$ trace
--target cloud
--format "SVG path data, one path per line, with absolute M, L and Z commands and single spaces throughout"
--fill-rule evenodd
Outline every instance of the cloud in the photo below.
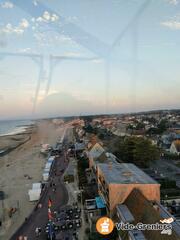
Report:
M 31 52 L 31 48 L 22 48 L 24 49 L 19 49 L 18 52 L 21 53 L 27 53 Z
M 172 30 L 180 30 L 180 21 L 176 20 L 171 20 L 163 22 L 160 24 L 163 25 L 163 26 L 168 28 Z
M 13 3 L 9 2 L 10 1 L 6 1 L 0 4 L 1 7 L 6 9 L 10 9 L 14 7 Z
M 7 24 L 3 27 L 1 31 L 4 33 L 10 34 L 14 33 L 18 34 L 22 34 L 24 31 L 24 30 L 18 27 L 15 27 L 11 25 L 13 24 L 9 23 Z
M 78 21 L 78 17 L 76 16 L 70 16 L 66 18 L 67 23 L 68 22 L 73 23 Z
M 38 4 L 39 3 L 35 0 L 33 2 L 34 6 L 37 6 Z
M 102 60 L 104 59 L 93 59 L 91 62 L 98 64 L 105 62 Z
M 72 44 L 74 45 L 75 43 L 71 38 L 62 34 L 58 34 L 54 32 L 46 32 L 48 31 L 44 32 L 36 31 L 35 30 L 34 37 L 41 46 L 48 46 L 54 44 L 66 43 L 67 44 Z
M 49 12 L 47 11 L 46 10 L 43 14 L 43 19 L 46 19 L 44 20 L 49 21 L 51 18 L 51 16 Z
M 47 11 L 45 11 L 42 16 L 39 16 L 39 17 L 35 19 L 33 17 L 32 21 L 36 21 L 41 23 L 44 22 L 46 23 L 55 22 L 59 20 L 59 17 L 55 14 L 54 13 L 52 14 Z
M 73 40 L 72 41 L 71 37 L 61 34 L 62 35 L 58 35 L 56 36 L 56 40 L 60 42 L 71 42 L 72 44 Z
M 82 57 L 82 55 L 80 53 L 76 52 L 66 52 L 62 55 L 68 57 Z
M 24 33 L 25 29 L 27 29 L 29 27 L 29 23 L 26 19 L 22 19 L 18 25 L 16 26 L 14 26 L 10 23 L 7 24 L 1 29 L 0 30 L 1 33 L 12 34 L 14 33 L 19 35 Z
M 26 19 L 22 19 L 19 26 L 24 29 L 29 27 L 29 23 Z
M 172 5 L 176 5 L 180 2 L 177 0 L 167 0 L 165 1 Z

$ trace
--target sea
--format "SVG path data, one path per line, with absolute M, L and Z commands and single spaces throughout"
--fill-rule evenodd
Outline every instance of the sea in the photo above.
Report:
M 4 121 L 6 120 L 1 120 L 0 123 L 0 136 L 12 135 L 24 132 L 28 126 L 33 124 L 35 123 L 31 120 L 8 120 Z

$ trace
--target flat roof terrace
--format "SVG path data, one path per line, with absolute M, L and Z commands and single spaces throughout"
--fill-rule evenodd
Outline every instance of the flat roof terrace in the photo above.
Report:
M 129 163 L 119 163 L 113 164 L 115 163 L 109 164 L 103 163 L 105 164 L 98 164 L 98 167 L 102 173 L 104 177 L 106 182 L 109 184 L 115 183 L 116 184 L 131 184 L 129 183 L 136 184 L 160 184 L 157 182 L 140 169 L 133 164 Z

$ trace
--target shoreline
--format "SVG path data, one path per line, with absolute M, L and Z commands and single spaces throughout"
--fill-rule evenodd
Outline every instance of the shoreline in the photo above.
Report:
M 12 151 L 16 149 L 27 142 L 31 139 L 30 135 L 26 140 L 18 144 L 17 146 L 11 147 L 8 148 L 0 151 L 0 158 L 8 154 Z
M 0 149 L 6 145 L 7 149 L 13 148 L 10 152 L 6 152 L 5 156 L 0 156 L 0 189 L 4 192 L 5 196 L 4 203 L 4 210 L 0 209 L 0 215 L 4 217 L 3 227 L 1 227 L 0 232 L 0 239 L 4 240 L 9 239 L 12 235 L 19 227 L 23 223 L 25 218 L 30 214 L 35 205 L 35 204 L 29 201 L 28 191 L 31 189 L 33 183 L 42 181 L 42 177 L 43 171 L 46 161 L 46 157 L 40 154 L 41 144 L 48 143 L 53 146 L 63 134 L 64 126 L 58 128 L 50 121 L 41 120 L 41 121 L 36 122 L 35 126 L 28 128 L 25 133 L 18 134 L 11 136 L 0 137 Z M 8 212 L 11 207 L 17 208 L 17 212 L 9 219 Z
M 9 132 L 8 132 L 1 134 L 0 133 L 0 137 L 11 136 L 19 134 L 27 133 L 25 132 L 30 128 L 31 128 L 36 125 L 36 123 L 32 123 L 32 124 L 21 125 L 17 125 L 14 129 Z
M 27 142 L 31 139 L 31 135 L 36 128 L 37 128 L 36 124 L 32 124 L 28 126 L 22 131 L 17 133 L 13 133 L 13 132 L 10 134 L 0 135 L 0 158 L 8 154 L 12 151 L 16 149 Z M 4 143 L 1 142 L 6 142 L 3 144 Z M 2 146 L 4 145 L 4 147 Z

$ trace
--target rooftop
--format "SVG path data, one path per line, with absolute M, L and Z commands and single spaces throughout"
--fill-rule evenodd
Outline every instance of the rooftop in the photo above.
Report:
M 104 202 L 102 198 L 99 196 L 97 197 L 95 197 L 96 203 L 98 209 L 101 209 L 106 207 Z
M 93 148 L 90 148 L 89 152 L 89 156 L 93 158 L 97 158 L 98 157 L 105 151 L 103 147 L 98 143 L 96 143 L 96 144 L 91 147 Z
M 94 159 L 96 163 L 96 165 L 99 163 L 107 163 L 105 164 L 112 163 L 117 164 L 116 158 L 113 154 L 107 153 L 104 151 L 101 155 Z
M 145 197 L 139 190 L 135 189 L 129 194 L 129 195 L 125 201 L 124 203 L 127 207 L 133 216 L 135 220 L 135 223 L 141 222 L 147 224 L 160 223 L 160 219 L 162 219 L 172 217 L 172 215 L 168 213 L 166 209 L 161 205 L 157 202 L 156 203 L 157 207 L 159 208 L 154 208 L 154 204 L 153 206 L 152 202 L 148 201 Z M 171 240 L 179 240 L 180 238 L 180 226 L 176 221 L 171 224 L 172 226 L 172 234 L 166 236 L 162 234 L 161 235 L 161 231 L 143 231 L 144 235 L 145 235 L 146 239 L 151 240 L 151 239 L 156 240 L 166 240 L 164 239 Z
M 141 170 L 133 164 L 129 163 L 116 163 L 111 164 L 98 164 L 98 166 L 102 172 L 104 176 L 106 182 L 110 184 L 111 183 L 128 184 L 132 183 L 133 184 L 158 184 L 157 182 Z
M 120 219 L 121 220 L 125 223 L 130 223 L 134 221 L 134 217 L 133 216 L 129 210 L 126 205 L 122 204 L 119 204 L 116 206 L 117 214 Z

